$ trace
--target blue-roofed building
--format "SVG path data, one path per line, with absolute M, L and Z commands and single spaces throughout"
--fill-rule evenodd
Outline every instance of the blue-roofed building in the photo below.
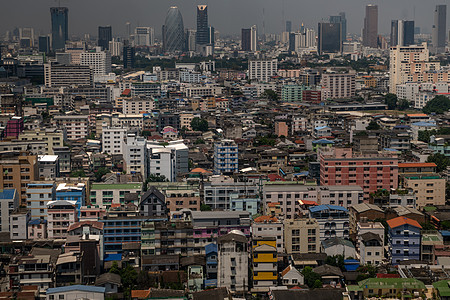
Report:
M 315 127 L 314 130 L 313 135 L 317 138 L 322 137 L 326 137 L 331 136 L 331 128 L 327 126 L 318 126 L 320 127 Z
M 3 232 L 10 232 L 10 215 L 19 205 L 19 200 L 20 196 L 16 189 L 5 189 L 0 191 L 0 212 L 1 210 L 0 231 Z
M 316 140 L 312 141 L 312 149 L 313 151 L 317 151 L 317 149 L 327 147 L 332 147 L 335 143 L 336 142 L 326 139 L 318 139 L 320 140 Z
M 320 231 L 320 240 L 324 241 L 325 239 L 337 237 L 345 238 L 349 238 L 349 216 L 348 211 L 345 207 L 330 205 L 320 205 L 318 206 L 310 207 L 309 210 L 310 217 L 316 219 L 319 225 Z
M 91 286 L 81 285 L 72 285 L 68 286 L 47 289 L 46 296 L 46 300 L 69 299 L 84 299 L 103 300 L 105 294 L 106 288 L 104 287 Z
M 436 123 L 432 122 L 416 122 L 411 124 L 412 136 L 413 140 L 418 140 L 418 137 L 419 131 L 427 131 L 435 129 L 437 129 L 437 127 Z
M 28 239 L 32 240 L 39 239 L 43 239 L 47 238 L 47 220 L 43 219 L 33 219 L 28 222 L 27 229 L 28 235 Z
M 60 183 L 56 189 L 56 200 L 60 200 L 75 201 L 76 203 L 77 210 L 78 214 L 78 217 L 80 217 L 80 207 L 85 205 L 86 193 L 86 184 L 84 183 L 78 183 L 74 184 L 66 183 Z
M 206 267 L 205 288 L 208 287 L 217 286 L 217 275 L 218 269 L 217 271 L 218 261 L 218 251 L 217 244 L 211 243 L 212 244 L 207 244 L 205 247 Z

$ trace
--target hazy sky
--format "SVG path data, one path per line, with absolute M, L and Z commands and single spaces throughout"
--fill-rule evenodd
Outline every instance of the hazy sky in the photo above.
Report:
M 257 24 L 260 34 L 264 18 L 266 33 L 280 33 L 284 27 L 283 20 L 292 20 L 293 28 L 297 28 L 303 22 L 307 27 L 317 28 L 317 22 L 341 11 L 346 12 L 349 33 L 361 33 L 366 4 L 379 4 L 379 33 L 386 33 L 390 32 L 390 19 L 415 19 L 416 25 L 421 27 L 423 32 L 430 32 L 433 21 L 434 5 L 439 4 L 446 4 L 446 0 L 319 0 L 308 1 L 302 0 L 189 0 L 61 0 L 61 6 L 69 7 L 69 34 L 76 34 L 89 33 L 96 35 L 98 25 L 113 25 L 113 35 L 122 35 L 125 31 L 125 24 L 128 20 L 134 26 L 150 26 L 155 28 L 155 34 L 160 35 L 161 29 L 167 10 L 170 6 L 175 5 L 179 7 L 183 16 L 185 27 L 195 28 L 195 7 L 199 4 L 208 4 L 209 18 L 210 25 L 214 26 L 221 34 L 239 34 L 241 28 Z M 0 35 L 16 27 L 34 27 L 37 33 L 48 33 L 50 29 L 50 16 L 49 7 L 58 5 L 58 1 L 42 0 L 1 0 L 2 7 L 0 11 Z M 450 25 L 450 16 L 446 25 Z

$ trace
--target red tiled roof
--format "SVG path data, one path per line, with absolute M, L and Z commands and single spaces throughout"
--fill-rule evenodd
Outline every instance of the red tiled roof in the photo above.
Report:
M 316 206 L 318 205 L 315 201 L 303 200 L 299 200 L 299 202 L 302 206 L 303 204 L 306 205 L 312 205 Z
M 212 173 L 204 169 L 200 168 L 196 168 L 192 170 L 191 169 L 191 173 Z
M 278 222 L 278 219 L 276 217 L 270 216 L 260 216 L 255 219 L 254 218 L 254 222 L 258 223 L 262 223 L 267 221 L 274 222 Z
M 281 273 L 281 275 L 282 277 L 286 275 L 292 268 L 290 264 L 289 266 L 284 269 Z
M 434 167 L 438 166 L 434 163 L 426 163 L 414 162 L 410 162 L 408 163 L 399 163 L 398 166 L 400 168 L 406 168 L 423 167 Z
M 132 290 L 131 293 L 131 298 L 145 299 L 149 297 L 150 295 L 150 290 Z
M 125 89 L 122 93 L 122 95 L 129 96 L 131 93 L 131 89 Z
M 268 177 L 270 181 L 285 181 L 285 179 L 279 175 L 277 174 L 268 174 Z
M 77 222 L 69 226 L 68 231 L 71 231 L 81 227 L 85 225 L 89 225 L 95 228 L 100 229 L 102 230 L 104 226 L 104 223 L 96 221 L 84 221 L 80 222 Z
M 416 221 L 405 217 L 396 217 L 398 218 L 391 219 L 387 221 L 388 224 L 390 228 L 394 228 L 407 224 L 420 228 L 422 228 L 420 224 Z

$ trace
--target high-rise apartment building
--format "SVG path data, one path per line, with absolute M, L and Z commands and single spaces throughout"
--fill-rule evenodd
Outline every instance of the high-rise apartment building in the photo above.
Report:
M 391 29 L 390 42 L 391 46 L 408 46 L 414 44 L 414 21 L 402 20 L 391 20 Z
M 44 65 L 44 81 L 46 87 L 52 87 L 75 86 L 93 86 L 93 74 L 92 70 L 90 66 L 68 65 L 58 65 L 49 63 Z
M 110 26 L 99 26 L 98 29 L 98 46 L 101 47 L 102 50 L 109 50 L 109 43 L 112 39 L 112 27 Z
M 196 40 L 198 45 L 203 45 L 210 44 L 210 38 L 208 20 L 208 9 L 207 5 L 198 5 L 197 8 L 197 31 Z
M 322 89 L 322 99 L 342 99 L 354 97 L 356 93 L 356 89 L 355 78 L 356 75 L 354 71 L 349 71 L 347 72 L 326 72 L 322 74 L 322 83 L 321 81 Z
M 430 73 L 436 74 L 436 71 L 440 70 L 440 62 L 429 62 L 429 53 L 426 42 L 420 45 L 400 46 L 395 46 L 390 48 L 389 83 L 389 89 L 390 93 L 396 93 L 396 86 L 411 81 L 420 82 L 424 82 L 429 80 L 426 75 Z M 439 80 L 438 75 L 435 80 L 430 78 L 430 82 L 434 82 Z
M 123 46 L 124 46 L 122 42 L 117 40 L 113 38 L 109 43 L 109 50 L 111 54 L 111 56 L 118 56 L 118 57 L 122 56 L 123 52 Z
M 92 68 L 94 75 L 106 75 L 111 73 L 111 55 L 108 50 L 104 51 L 101 50 L 101 47 L 96 47 L 95 49 L 82 53 L 81 54 L 81 61 L 80 66 L 88 66 Z
M 434 23 L 432 29 L 432 49 L 433 53 L 441 53 L 445 51 L 446 39 L 446 21 L 447 5 L 436 5 L 434 13 Z
M 68 7 L 50 7 L 51 16 L 52 38 L 52 47 L 53 51 L 60 50 L 65 48 L 65 43 L 68 39 Z
M 102 131 L 102 152 L 109 154 L 123 154 L 123 142 L 126 138 L 127 129 L 119 127 L 113 127 L 103 126 Z
M 287 220 L 284 221 L 284 240 L 286 252 L 289 255 L 293 254 L 320 253 L 320 229 L 319 224 L 316 219 L 308 218 L 301 218 L 303 219 Z
M 342 23 L 326 23 L 322 22 L 318 24 L 318 38 L 317 49 L 319 54 L 328 53 L 335 53 L 342 52 L 342 40 L 341 36 L 342 32 L 341 27 Z
M 250 60 L 249 63 L 249 79 L 251 80 L 256 79 L 260 81 L 268 82 L 269 81 L 271 77 L 275 75 L 277 71 L 277 67 L 278 63 L 277 59 L 263 59 L 261 60 Z
M 214 173 L 217 174 L 230 173 L 234 173 L 238 172 L 238 147 L 236 143 L 232 140 L 223 140 L 214 144 Z
M 364 20 L 363 35 L 363 46 L 373 48 L 377 48 L 378 44 L 378 5 L 366 5 L 366 12 Z
M 173 6 L 169 8 L 162 31 L 163 39 L 163 47 L 166 52 L 172 52 L 183 51 L 185 46 L 185 35 L 184 30 L 183 19 L 180 11 L 177 6 Z
M 126 41 L 124 42 L 123 51 L 123 59 L 124 69 L 129 69 L 134 68 L 135 56 L 135 48 L 130 45 L 128 41 Z
M 134 45 L 138 47 L 139 46 L 152 46 L 154 43 L 154 29 L 150 27 L 137 27 L 135 28 L 134 41 Z
M 242 29 L 241 49 L 244 51 L 249 51 L 253 52 L 257 51 L 257 27 L 258 26 L 254 25 L 251 28 L 247 29 Z
M 144 178 L 148 177 L 147 171 L 148 157 L 148 153 L 146 145 L 146 139 L 143 137 L 138 137 L 134 134 L 128 134 L 123 146 L 123 150 L 124 170 L 126 170 L 127 174 L 137 173 L 141 173 Z

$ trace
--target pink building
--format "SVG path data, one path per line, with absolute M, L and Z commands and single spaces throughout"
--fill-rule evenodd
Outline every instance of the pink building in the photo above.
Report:
M 92 206 L 82 206 L 80 209 L 80 215 L 79 220 L 80 222 L 87 221 L 97 221 L 103 218 L 106 214 L 106 209 L 104 208 L 99 207 L 91 205 Z
M 334 185 L 357 185 L 362 187 L 364 192 L 364 200 L 368 202 L 369 194 L 381 189 L 391 190 L 392 189 L 397 189 L 398 185 L 398 157 L 390 152 L 381 152 L 371 155 L 364 155 L 353 153 L 351 148 L 332 148 L 321 150 L 319 154 L 320 160 L 320 184 L 325 186 Z
M 286 122 L 278 121 L 276 122 L 275 123 L 275 135 L 279 136 L 277 137 L 283 136 L 287 137 L 288 135 L 288 124 L 287 126 Z
M 5 137 L 10 137 L 17 138 L 19 135 L 24 129 L 24 125 L 23 118 L 21 117 L 12 117 L 7 123 L 5 131 Z
M 33 219 L 28 222 L 28 239 L 33 240 L 42 239 L 46 239 L 47 237 L 47 221 L 43 219 Z
M 76 201 L 58 200 L 56 201 L 52 201 L 48 203 L 48 210 L 47 208 L 48 217 L 47 230 L 49 239 L 65 239 L 68 234 L 68 227 L 78 221 L 76 205 Z

